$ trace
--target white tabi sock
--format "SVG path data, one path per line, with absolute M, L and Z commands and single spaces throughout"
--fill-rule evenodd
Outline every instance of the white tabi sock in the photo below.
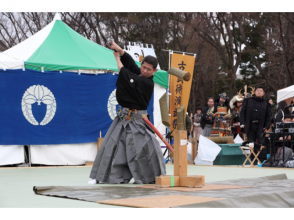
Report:
M 88 181 L 88 184 L 97 184 L 97 183 L 96 179 L 92 179 Z

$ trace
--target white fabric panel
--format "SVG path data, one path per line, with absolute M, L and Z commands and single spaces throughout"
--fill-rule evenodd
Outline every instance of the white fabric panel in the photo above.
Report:
M 15 58 L 22 61 L 27 61 L 32 54 L 38 49 L 48 36 L 52 29 L 55 23 L 55 19 L 44 28 L 35 34 L 31 36 L 22 42 L 7 50 L 2 53 Z
M 156 56 L 153 46 L 151 47 L 153 48 L 147 48 L 141 47 L 141 50 L 143 50 L 144 56 L 144 57 L 150 55 L 156 57 Z M 160 69 L 160 67 L 158 63 L 157 69 Z
M 21 69 L 23 67 L 24 63 L 24 62 L 11 57 L 2 53 L 0 53 L 0 69 Z
M 25 159 L 24 158 L 24 146 L 22 145 L 0 145 L 0 165 L 6 165 L 15 164 L 24 163 Z
M 206 161 L 213 162 L 221 150 L 221 147 L 220 147 L 215 143 L 207 138 L 201 135 L 200 134 L 198 149 L 198 153 L 196 158 L 195 159 L 195 164 L 199 163 L 199 161 Z
M 239 134 L 238 134 L 234 140 L 235 143 L 239 143 L 242 144 L 244 142 L 242 138 L 241 138 Z
M 154 110 L 153 114 L 154 118 L 154 125 L 163 136 L 165 137 L 166 129 L 166 127 L 162 124 L 162 120 L 161 116 L 159 100 L 166 91 L 166 89 L 160 85 L 156 83 L 154 83 Z M 165 145 L 157 136 L 157 139 L 160 143 L 161 146 L 165 146 Z
M 136 53 L 145 57 L 146 56 L 150 55 L 156 57 L 156 55 L 153 47 L 151 48 L 146 48 L 142 46 L 137 45 L 131 46 L 133 45 L 127 45 L 126 49 L 124 50 L 126 51 L 131 55 L 134 60 L 139 62 L 139 56 L 134 54 Z M 157 69 L 160 69 L 160 67 L 158 63 Z
M 278 90 L 277 93 L 277 103 L 279 103 L 279 102 L 289 98 L 294 97 L 294 85 L 291 86 L 284 89 Z
M 84 164 L 87 162 L 94 162 L 97 152 L 97 142 L 90 142 L 92 143 L 74 144 L 50 145 L 30 145 L 31 153 L 31 158 L 32 164 L 55 165 L 79 165 Z
M 130 54 L 135 61 L 139 62 L 139 56 L 136 54 L 143 55 L 140 46 L 132 46 L 128 45 L 127 48 L 127 50 L 124 50 L 129 54 Z
M 205 160 L 200 160 L 197 156 L 194 161 L 194 164 L 197 165 L 213 165 L 213 162 Z

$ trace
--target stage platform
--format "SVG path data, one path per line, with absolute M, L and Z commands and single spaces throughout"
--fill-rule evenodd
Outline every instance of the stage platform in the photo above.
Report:
M 20 168 L 0 168 L 0 208 L 57 208 L 106 208 L 110 207 L 123 208 L 122 206 L 107 205 L 91 202 L 36 195 L 33 190 L 33 186 L 92 186 L 87 184 L 88 178 L 91 168 L 90 166 L 70 166 L 68 167 L 61 166 L 57 167 L 42 167 Z M 205 179 L 206 183 L 236 179 L 255 178 L 280 174 L 286 174 L 288 179 L 294 179 L 294 169 L 278 168 L 241 167 L 231 166 L 204 166 L 188 165 L 188 175 L 205 175 Z M 94 186 L 109 186 L 132 187 L 137 187 L 137 184 L 125 184 L 115 185 L 104 184 Z M 173 175 L 173 165 L 167 164 L 167 175 Z

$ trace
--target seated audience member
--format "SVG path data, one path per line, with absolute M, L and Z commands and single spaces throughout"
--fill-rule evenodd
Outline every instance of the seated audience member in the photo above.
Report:
M 290 114 L 294 114 L 294 106 L 292 107 L 290 107 L 289 110 Z M 292 102 L 291 100 L 290 105 L 294 104 L 294 97 L 292 97 Z
M 291 140 L 293 139 L 292 135 L 284 135 L 284 136 L 283 138 L 283 133 L 281 132 L 282 133 L 277 133 L 276 135 L 276 139 L 280 141 L 276 143 L 276 149 L 283 146 L 283 142 L 284 144 L 284 146 L 291 148 L 293 144 Z M 292 120 L 292 115 L 288 114 L 286 116 L 285 114 L 283 121 L 285 124 L 289 123 L 293 123 Z M 287 132 L 288 132 L 288 130 L 284 131 Z M 285 127 L 287 127 L 286 125 Z
M 292 158 L 293 151 L 292 148 L 292 143 L 293 138 L 292 135 L 287 135 L 278 138 L 280 142 L 276 144 L 275 158 L 274 163 L 275 164 L 279 166 L 286 162 L 291 158 Z
M 284 100 L 278 103 L 278 107 L 277 112 L 280 110 L 282 110 L 284 114 L 290 114 L 290 112 L 289 108 L 285 107 L 288 106 L 286 101 Z

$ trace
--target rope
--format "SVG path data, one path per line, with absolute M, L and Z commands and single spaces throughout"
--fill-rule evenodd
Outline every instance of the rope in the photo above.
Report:
M 47 67 L 45 68 L 44 66 L 44 70 L 47 69 L 47 70 L 58 71 L 70 72 L 71 71 L 60 70 L 48 68 Z M 43 66 L 39 66 L 31 64 L 24 64 L 27 65 L 36 67 L 40 68 Z M 115 73 L 115 71 L 109 71 L 109 73 Z M 105 73 L 108 73 L 108 71 L 107 69 Z M 97 75 L 97 73 L 94 74 Z
M 127 117 L 126 118 L 127 120 L 131 120 L 130 116 L 132 111 L 134 110 L 130 109 Z

